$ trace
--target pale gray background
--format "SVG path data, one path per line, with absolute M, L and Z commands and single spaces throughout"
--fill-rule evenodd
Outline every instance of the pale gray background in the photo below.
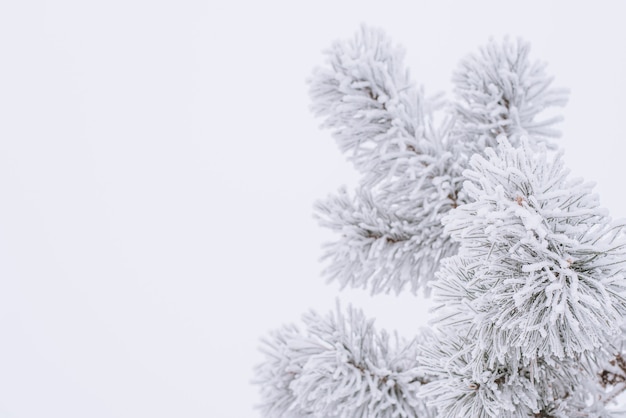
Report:
M 561 141 L 574 174 L 597 181 L 602 202 L 617 218 L 626 216 L 624 181 L 626 70 L 626 27 L 621 2 L 471 1 L 408 2 L 328 1 L 302 2 L 122 1 L 5 1 L 0 6 L 0 417 L 30 418 L 137 417 L 255 417 L 256 388 L 250 385 L 259 337 L 286 322 L 296 321 L 309 307 L 324 312 L 333 307 L 338 288 L 320 279 L 319 246 L 328 237 L 311 218 L 311 204 L 343 184 L 354 184 L 356 175 L 309 112 L 305 80 L 313 67 L 322 63 L 321 51 L 337 38 L 352 36 L 362 22 L 384 28 L 395 41 L 405 46 L 413 77 L 430 92 L 450 89 L 450 74 L 459 60 L 492 37 L 521 36 L 533 43 L 532 57 L 547 61 L 557 84 L 572 89 Z M 427 303 L 413 296 L 369 298 L 366 291 L 344 291 L 339 299 L 363 308 L 381 327 L 396 328 L 408 336 L 427 321 Z

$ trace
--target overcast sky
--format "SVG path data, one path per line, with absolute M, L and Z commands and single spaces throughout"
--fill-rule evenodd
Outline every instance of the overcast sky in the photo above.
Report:
M 333 308 L 336 296 L 363 309 L 381 328 L 396 329 L 408 337 L 427 322 L 427 302 L 411 295 L 369 297 L 366 291 L 338 291 L 336 284 L 326 285 L 320 275 L 320 244 L 329 237 L 311 218 L 313 201 L 356 181 L 356 174 L 340 154 L 330 136 L 311 115 L 305 81 L 314 66 L 323 64 L 322 52 L 334 39 L 352 36 L 362 22 L 385 29 L 395 42 L 405 45 L 413 78 L 429 92 L 449 91 L 451 73 L 460 59 L 493 37 L 522 37 L 532 43 L 532 58 L 548 61 L 548 72 L 556 77 L 555 85 L 571 88 L 561 142 L 573 173 L 598 182 L 597 192 L 614 217 L 626 217 L 624 182 L 626 67 L 626 27 L 621 2 L 510 1 L 368 2 L 243 2 L 126 0 L 90 1 L 2 1 L 0 20 L 0 418 L 201 417 L 232 418 L 255 417 L 256 388 L 250 385 L 259 337 L 287 322 L 296 322 L 308 308 L 324 312 Z

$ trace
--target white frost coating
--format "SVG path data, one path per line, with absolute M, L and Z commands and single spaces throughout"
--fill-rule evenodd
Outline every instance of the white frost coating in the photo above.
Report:
M 341 234 L 341 239 L 325 245 L 325 257 L 331 261 L 324 273 L 328 277 L 339 282 L 342 286 L 369 287 L 373 293 L 388 292 L 392 291 L 399 293 L 408 283 L 415 292 L 429 279 L 434 277 L 434 272 L 439 266 L 438 261 L 456 252 L 456 245 L 452 244 L 447 237 L 443 236 L 443 229 L 440 220 L 443 210 L 433 217 L 425 207 L 416 207 L 414 211 L 406 210 L 413 205 L 408 203 L 402 208 L 381 196 L 375 197 L 366 188 L 359 188 L 352 197 L 342 188 L 338 193 L 316 204 L 316 215 L 321 225 L 333 229 Z
M 346 317 L 338 308 L 336 313 L 322 317 L 313 312 L 304 317 L 307 328 L 304 334 L 291 327 L 275 333 L 272 338 L 265 341 L 264 351 L 268 361 L 257 368 L 256 383 L 260 384 L 264 401 L 261 407 L 265 417 L 359 418 L 363 417 L 400 418 L 435 417 L 433 408 L 429 409 L 417 395 L 419 388 L 425 381 L 416 369 L 417 342 L 392 341 L 386 332 L 377 333 L 371 320 L 367 320 L 361 312 L 350 308 Z
M 363 27 L 353 40 L 335 43 L 327 55 L 327 66 L 316 71 L 309 83 L 313 110 L 331 130 L 340 148 L 363 176 L 354 192 L 342 190 L 315 205 L 318 222 L 337 233 L 338 239 L 326 245 L 326 276 L 342 285 L 368 288 L 374 293 L 432 289 L 439 304 L 435 332 L 422 334 L 411 343 L 399 343 L 392 347 L 385 332 L 377 333 L 360 312 L 350 310 L 346 318 L 339 311 L 324 318 L 312 313 L 305 318 L 306 331 L 286 327 L 265 341 L 266 362 L 257 368 L 264 416 L 295 418 L 418 417 L 618 417 L 609 407 L 615 397 L 626 390 L 626 339 L 619 328 L 626 310 L 624 223 L 612 223 L 587 182 L 569 179 L 559 156 L 549 159 L 546 150 L 555 148 L 549 137 L 559 136 L 553 125 L 561 119 L 542 117 L 542 110 L 566 103 L 565 91 L 552 88 L 542 64 L 528 61 L 529 46 L 522 42 L 493 43 L 463 61 L 454 76 L 455 95 L 451 101 L 428 100 L 411 81 L 400 50 L 381 31 Z
M 410 149 L 419 150 L 420 131 L 424 130 L 421 119 L 423 113 L 422 96 L 417 87 L 410 79 L 409 73 L 403 62 L 404 53 L 400 47 L 394 47 L 382 31 L 363 27 L 353 40 L 345 42 L 335 42 L 327 53 L 328 67 L 316 69 L 310 83 L 310 90 L 313 101 L 312 106 L 314 113 L 326 117 L 324 125 L 335 130 L 334 135 L 342 151 L 351 151 L 350 160 L 374 182 L 376 176 L 385 176 L 391 161 L 385 161 L 385 156 L 394 153 L 408 157 L 416 153 Z
M 528 61 L 528 45 L 520 43 L 491 44 L 478 55 L 471 56 L 464 61 L 455 76 L 457 99 L 454 105 L 442 108 L 438 101 L 428 101 L 412 81 L 403 62 L 403 51 L 392 44 L 382 31 L 363 27 L 353 40 L 335 43 L 327 53 L 328 66 L 316 70 L 310 82 L 313 112 L 325 118 L 323 126 L 331 128 L 340 147 L 363 175 L 361 185 L 352 198 L 343 190 L 315 206 L 322 225 L 338 232 L 340 238 L 327 246 L 324 258 L 330 261 L 325 273 L 328 278 L 339 281 L 342 286 L 369 287 L 373 293 L 400 291 L 408 284 L 413 292 L 422 289 L 428 291 L 424 284 L 433 279 L 442 259 L 456 253 L 457 247 L 444 232 L 441 221 L 450 209 L 468 201 L 461 187 L 469 158 L 474 153 L 482 153 L 485 147 L 493 145 L 498 134 L 506 133 L 515 139 L 525 132 L 541 136 L 542 141 L 556 132 L 548 128 L 559 118 L 541 122 L 534 120 L 544 108 L 564 104 L 564 91 L 549 88 L 551 80 L 545 76 L 544 65 Z M 436 129 L 434 116 L 436 111 L 443 114 L 443 124 Z M 530 215 L 526 221 L 541 234 L 541 226 Z M 373 215 L 378 222 L 371 223 Z
M 604 409 L 604 391 L 597 382 L 599 366 L 610 353 L 610 342 L 620 331 L 619 326 L 626 311 L 626 282 L 623 276 L 626 252 L 622 223 L 613 223 L 599 207 L 590 185 L 568 179 L 559 155 L 549 160 L 545 151 L 533 150 L 523 138 L 519 148 L 515 148 L 502 136 L 497 150 L 487 149 L 485 157 L 474 155 L 466 173 L 465 190 L 471 202 L 454 209 L 444 219 L 445 229 L 460 246 L 458 255 L 445 260 L 433 287 L 433 297 L 442 305 L 439 322 L 449 334 L 459 333 L 457 338 L 442 337 L 419 357 L 424 375 L 437 375 L 422 393 L 432 397 L 443 417 L 470 416 L 500 417 L 555 416 L 610 416 Z
M 400 291 L 408 285 L 414 293 L 432 279 L 441 259 L 456 253 L 456 247 L 443 233 L 441 217 L 465 199 L 460 193 L 466 158 L 449 139 L 450 122 L 448 117 L 440 128 L 434 129 L 433 111 L 440 107 L 436 102 L 425 100 L 422 93 L 410 79 L 408 70 L 404 67 L 402 49 L 393 46 L 381 31 L 364 27 L 353 40 L 335 43 L 328 53 L 328 66 L 316 71 L 310 82 L 313 112 L 325 118 L 324 126 L 331 128 L 340 148 L 363 174 L 361 185 L 351 198 L 344 189 L 316 205 L 316 214 L 322 225 L 338 232 L 340 239 L 326 246 L 325 257 L 330 263 L 324 275 L 340 282 L 342 286 L 369 287 L 373 293 Z
M 430 382 L 422 388 L 420 395 L 430 400 L 431 404 L 438 408 L 437 418 L 479 417 L 484 418 L 517 418 L 540 417 L 568 418 L 577 417 L 611 417 L 599 400 L 600 389 L 595 381 L 596 376 L 581 372 L 578 360 L 567 359 L 557 364 L 548 364 L 541 359 L 526 366 L 506 364 L 491 365 L 485 351 L 476 348 L 475 342 L 472 338 L 447 332 L 426 340 L 418 357 L 419 369 Z
M 482 321 L 473 325 L 486 339 L 485 346 L 506 336 L 508 345 L 492 347 L 499 361 L 505 361 L 511 345 L 519 347 L 527 362 L 537 356 L 556 356 L 560 358 L 596 348 L 618 331 L 621 318 L 626 313 L 625 284 L 622 273 L 626 260 L 626 243 L 622 237 L 616 240 L 615 233 L 624 229 L 624 223 L 612 224 L 599 207 L 597 199 L 587 184 L 569 181 L 559 156 L 549 161 L 545 153 L 532 150 L 524 139 L 520 148 L 514 148 L 503 137 L 497 150 L 486 150 L 487 158 L 474 156 L 467 171 L 466 193 L 473 202 L 460 206 L 444 218 L 445 229 L 460 246 L 458 257 L 462 263 L 447 263 L 434 287 L 440 287 L 449 282 L 474 280 L 471 284 L 462 285 L 463 292 L 456 295 L 435 296 L 442 304 L 460 306 L 460 300 L 469 300 L 474 311 L 482 313 Z M 549 217 L 557 207 L 561 212 L 558 218 Z M 488 288 L 490 297 L 487 302 L 482 295 Z M 541 198 L 546 192 L 550 192 L 551 199 Z M 583 333 L 571 331 L 581 326 Z M 570 318 L 578 318 L 573 325 Z M 481 212 L 490 216 L 478 216 Z
M 551 88 L 552 78 L 545 74 L 545 63 L 529 61 L 530 45 L 520 40 L 513 42 L 507 41 L 501 44 L 492 41 L 477 54 L 473 54 L 464 59 L 453 77 L 456 99 L 453 106 L 460 120 L 455 129 L 455 134 L 465 138 L 467 142 L 477 144 L 477 148 L 474 152 L 479 152 L 487 146 L 496 146 L 496 137 L 504 133 L 515 146 L 521 135 L 531 135 L 537 140 L 543 141 L 550 137 L 555 137 L 561 134 L 552 126 L 561 121 L 561 116 L 542 120 L 536 119 L 546 108 L 565 105 L 567 101 L 567 90 Z

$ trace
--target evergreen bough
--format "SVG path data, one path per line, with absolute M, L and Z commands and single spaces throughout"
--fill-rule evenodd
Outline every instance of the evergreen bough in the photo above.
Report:
M 566 91 L 554 88 L 543 63 L 529 61 L 529 45 L 521 41 L 490 42 L 485 48 L 463 60 L 453 76 L 454 98 L 428 97 L 411 80 L 400 50 L 379 30 L 363 27 L 353 39 L 335 43 L 327 53 L 327 65 L 315 71 L 309 83 L 313 107 L 363 178 L 353 193 L 343 189 L 314 206 L 320 224 L 337 232 L 337 240 L 326 245 L 326 276 L 344 286 L 369 288 L 373 294 L 384 292 L 421 291 L 436 301 L 434 326 L 409 341 L 376 330 L 360 311 L 349 307 L 345 315 L 341 308 L 324 317 L 312 312 L 304 317 L 305 331 L 289 325 L 267 337 L 262 346 L 267 360 L 256 368 L 256 383 L 260 385 L 264 417 L 315 418 L 408 417 L 621 417 L 614 400 L 626 389 L 626 361 L 622 351 L 626 305 L 626 243 L 624 222 L 613 222 L 588 183 L 569 177 L 553 139 L 560 134 L 554 127 L 561 117 L 543 117 L 546 109 L 565 105 Z

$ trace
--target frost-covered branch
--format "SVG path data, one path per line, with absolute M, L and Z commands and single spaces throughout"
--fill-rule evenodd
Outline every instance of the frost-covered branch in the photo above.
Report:
M 497 149 L 487 149 L 485 158 L 476 154 L 471 160 L 464 188 L 471 202 L 454 209 L 444 219 L 445 229 L 460 246 L 458 255 L 445 260 L 437 281 L 432 283 L 434 299 L 439 303 L 439 325 L 455 338 L 444 337 L 425 352 L 420 359 L 426 373 L 437 377 L 423 393 L 434 398 L 443 417 L 462 416 L 519 417 L 542 413 L 550 416 L 610 416 L 603 410 L 608 399 L 597 382 L 597 373 L 608 357 L 607 345 L 620 331 L 621 319 L 626 312 L 624 269 L 626 262 L 626 243 L 623 232 L 624 224 L 611 222 L 605 210 L 601 209 L 590 185 L 578 180 L 569 180 L 560 158 L 548 159 L 546 152 L 536 152 L 523 138 L 520 147 L 515 148 L 502 136 Z
M 434 416 L 417 394 L 425 379 L 416 369 L 417 341 L 408 342 L 400 341 L 396 336 L 394 344 L 387 333 L 376 331 L 371 320 L 367 320 L 361 312 L 350 308 L 345 317 L 338 307 L 337 312 L 322 317 L 313 312 L 305 316 L 306 331 L 302 333 L 292 326 L 273 334 L 271 339 L 265 340 L 264 351 L 267 361 L 257 368 L 256 382 L 261 385 L 263 400 L 261 407 L 265 417 L 314 417 L 318 418 L 337 417 L 344 418 L 377 417 L 426 418 Z
M 373 293 L 399 291 L 408 284 L 415 292 L 433 277 L 441 259 L 455 252 L 455 248 L 443 233 L 441 218 L 451 208 L 464 202 L 460 192 L 465 156 L 449 141 L 450 121 L 446 119 L 436 128 L 432 112 L 439 107 L 436 102 L 426 100 L 411 80 L 403 63 L 403 54 L 381 31 L 364 27 L 353 40 L 335 43 L 328 53 L 328 66 L 316 71 L 310 83 L 314 110 L 317 115 L 326 117 L 324 125 L 334 129 L 334 135 L 343 151 L 350 153 L 349 158 L 363 174 L 361 185 L 352 199 L 343 191 L 316 206 L 322 224 L 336 231 L 341 237 L 327 247 L 326 258 L 332 262 L 325 272 L 329 278 L 338 280 L 343 285 L 370 286 Z
M 342 151 L 351 153 L 349 158 L 371 181 L 376 182 L 385 177 L 390 155 L 409 156 L 420 151 L 419 140 L 421 136 L 423 115 L 422 96 L 411 79 L 403 61 L 404 52 L 400 47 L 394 46 L 382 31 L 365 27 L 351 40 L 335 42 L 327 54 L 327 67 L 316 69 L 310 83 L 313 110 L 316 115 L 325 117 L 324 126 L 334 129 L 333 135 Z
M 544 64 L 529 61 L 529 45 L 523 42 L 492 43 L 464 60 L 454 75 L 453 101 L 426 100 L 421 90 L 412 84 L 401 53 L 381 31 L 364 27 L 352 40 L 335 43 L 327 55 L 327 66 L 316 71 L 309 84 L 314 111 L 332 131 L 341 149 L 363 176 L 354 193 L 343 189 L 315 205 L 316 216 L 321 225 L 337 233 L 337 240 L 326 245 L 326 276 L 344 286 L 368 287 L 373 293 L 433 288 L 437 319 L 434 331 L 424 333 L 411 342 L 392 341 L 385 332 L 378 333 L 360 311 L 337 312 L 324 317 L 313 313 L 305 316 L 306 331 L 286 326 L 264 342 L 265 362 L 256 371 L 263 398 L 261 409 L 266 417 L 313 418 L 401 417 L 488 418 L 557 417 L 618 417 L 613 401 L 626 391 L 626 367 L 622 326 L 626 308 L 626 222 L 612 222 L 588 183 L 570 178 L 559 153 L 549 154 L 560 116 L 546 116 L 546 110 L 566 104 L 566 91 L 553 88 Z
M 444 418 L 470 417 L 491 418 L 515 418 L 538 417 L 567 418 L 580 417 L 612 417 L 601 398 L 601 389 L 596 383 L 595 376 L 586 372 L 585 368 L 578 359 L 572 358 L 554 361 L 539 359 L 525 366 L 509 362 L 505 364 L 494 362 L 487 352 L 478 346 L 476 334 L 463 335 L 447 332 L 425 342 L 418 357 L 419 369 L 431 381 L 425 385 L 420 393 L 432 405 L 437 408 L 437 417 Z
M 316 213 L 321 225 L 336 231 L 340 236 L 339 240 L 325 245 L 325 257 L 330 259 L 330 264 L 324 272 L 329 279 L 337 280 L 342 286 L 369 287 L 373 293 L 394 291 L 398 294 L 408 283 L 414 292 L 422 286 L 427 278 L 431 278 L 438 267 L 438 260 L 456 253 L 456 246 L 442 235 L 442 227 L 439 216 L 431 216 L 424 208 L 425 204 L 415 207 L 423 199 L 416 199 L 403 207 L 386 200 L 379 195 L 375 198 L 367 188 L 359 188 L 353 197 L 344 189 L 315 205 Z M 451 208 L 450 203 L 446 203 L 447 207 L 440 208 L 440 213 L 444 213 Z M 442 199 L 435 199 L 438 204 Z
M 529 61 L 530 44 L 520 40 L 514 41 L 505 40 L 502 44 L 492 41 L 477 54 L 470 55 L 462 61 L 453 77 L 456 100 L 453 106 L 457 115 L 457 125 L 454 133 L 475 147 L 474 152 L 479 152 L 486 147 L 492 147 L 496 145 L 495 139 L 500 135 L 505 134 L 513 144 L 517 146 L 520 135 L 530 135 L 536 140 L 543 140 L 561 135 L 553 126 L 562 120 L 561 116 L 545 117 L 539 119 L 547 108 L 564 106 L 567 101 L 567 90 L 552 87 L 552 78 L 547 76 L 544 63 Z
M 450 117 L 442 116 L 444 123 L 436 129 L 433 112 L 438 106 L 426 100 L 412 82 L 404 65 L 402 49 L 394 46 L 381 31 L 364 27 L 353 40 L 335 43 L 328 53 L 328 66 L 316 71 L 310 83 L 314 112 L 325 119 L 324 125 L 333 129 L 340 147 L 363 174 L 360 188 L 351 200 L 344 192 L 316 206 L 323 225 L 337 231 L 339 239 L 327 246 L 326 259 L 331 260 L 325 274 L 345 286 L 371 287 L 372 293 L 399 291 L 407 285 L 415 292 L 432 279 L 442 259 L 456 252 L 456 245 L 451 242 L 442 227 L 441 220 L 449 210 L 468 201 L 460 188 L 464 178 L 462 173 L 473 153 L 483 153 L 486 147 L 495 145 L 495 136 L 508 133 L 511 141 L 518 141 L 521 134 L 532 134 L 536 142 L 557 132 L 549 129 L 559 118 L 537 121 L 544 108 L 565 104 L 565 91 L 551 88 L 551 79 L 545 75 L 543 64 L 530 62 L 528 58 L 529 46 L 522 42 L 497 44 L 492 42 L 477 55 L 468 56 L 454 76 L 457 98 Z
M 465 313 L 464 325 L 475 327 L 485 346 L 492 347 L 494 357 L 503 362 L 511 347 L 519 347 L 527 361 L 537 356 L 556 356 L 561 358 L 597 348 L 618 332 L 621 319 L 626 312 L 624 269 L 626 262 L 626 243 L 623 232 L 624 224 L 611 222 L 605 210 L 599 207 L 597 196 L 591 192 L 592 185 L 569 179 L 560 159 L 548 160 L 546 154 L 533 151 L 525 141 L 520 148 L 514 148 L 503 138 L 497 150 L 487 150 L 487 157 L 474 155 L 464 188 L 472 202 L 454 209 L 444 220 L 446 230 L 460 245 L 459 256 L 449 260 L 433 286 L 442 290 L 436 298 L 444 305 Z

